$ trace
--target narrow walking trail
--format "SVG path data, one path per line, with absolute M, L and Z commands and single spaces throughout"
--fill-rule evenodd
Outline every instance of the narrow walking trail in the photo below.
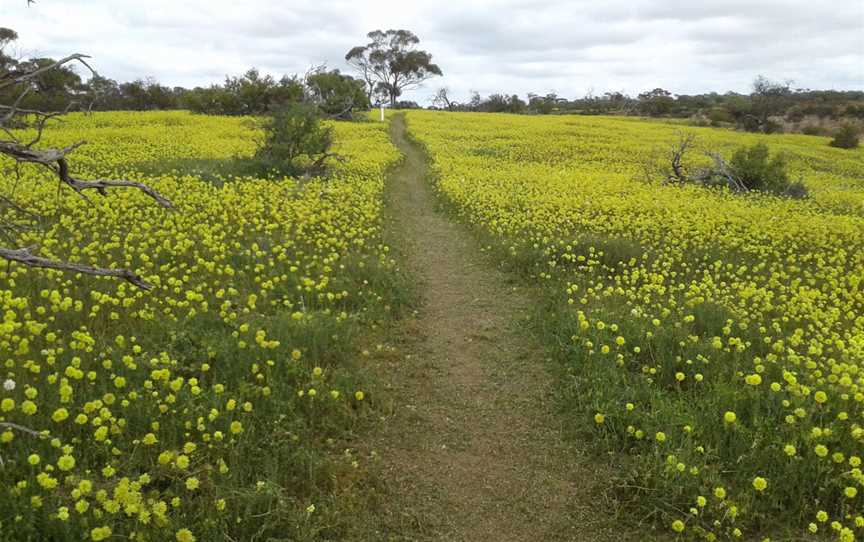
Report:
M 391 235 L 408 271 L 418 278 L 422 304 L 415 317 L 405 322 L 399 349 L 402 355 L 378 366 L 384 380 L 391 384 L 392 406 L 371 445 L 381 454 L 383 485 L 377 513 L 363 539 L 378 540 L 515 541 L 554 540 L 621 540 L 620 535 L 604 531 L 599 502 L 592 500 L 597 476 L 566 443 L 553 408 L 551 376 L 547 372 L 542 350 L 522 325 L 530 300 L 525 292 L 508 282 L 507 277 L 485 261 L 470 233 L 437 210 L 435 195 L 426 178 L 426 158 L 422 150 L 407 139 L 404 117 L 399 115 L 391 123 L 392 140 L 406 156 L 403 164 L 394 173 L 388 188 Z

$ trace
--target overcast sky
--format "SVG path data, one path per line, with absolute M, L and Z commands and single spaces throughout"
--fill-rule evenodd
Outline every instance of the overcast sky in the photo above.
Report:
M 568 1 L 466 0 L 428 2 L 292 0 L 41 0 L 27 8 L 25 0 L 0 0 L 0 24 L 19 31 L 19 50 L 57 57 L 74 51 L 92 55 L 94 66 L 103 75 L 121 81 L 152 76 L 167 86 L 208 85 L 253 66 L 275 75 L 305 72 L 309 65 L 324 63 L 345 70 L 344 55 L 352 46 L 366 43 L 365 34 L 372 29 L 405 28 L 414 31 L 445 74 L 405 97 L 426 104 L 426 97 L 439 86 L 448 86 L 456 99 L 466 99 L 469 92 L 557 93 L 566 97 L 582 96 L 587 92 L 622 91 L 634 94 L 660 85 L 676 93 L 735 90 L 745 91 L 757 73 L 781 80 L 793 80 L 796 87 L 864 90 L 864 0 L 572 0 Z

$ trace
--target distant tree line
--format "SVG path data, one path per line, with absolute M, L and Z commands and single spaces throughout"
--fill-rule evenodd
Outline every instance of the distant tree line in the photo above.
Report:
M 432 97 L 431 108 L 443 110 L 527 114 L 626 115 L 688 119 L 693 125 L 733 126 L 743 130 L 766 133 L 786 131 L 798 131 L 812 134 L 833 133 L 842 122 L 864 123 L 864 91 L 848 91 L 795 89 L 788 83 L 779 83 L 760 76 L 755 79 L 750 94 L 730 92 L 693 95 L 676 95 L 662 88 L 657 88 L 632 96 L 619 92 L 607 92 L 599 95 L 589 94 L 583 98 L 567 99 L 552 93 L 543 95 L 528 94 L 525 100 L 516 94 L 494 93 L 484 97 L 474 91 L 466 102 L 457 102 L 447 88 L 440 88 Z
M 228 115 L 261 115 L 288 104 L 314 104 L 324 117 L 348 119 L 356 111 L 385 102 L 394 108 L 419 108 L 417 103 L 400 99 L 405 91 L 416 88 L 431 77 L 443 75 L 431 54 L 417 48 L 420 39 L 409 30 L 374 30 L 367 35 L 369 42 L 348 51 L 344 59 L 357 73 L 357 78 L 319 66 L 302 75 L 287 75 L 277 78 L 252 69 L 241 75 L 226 77 L 222 84 L 194 88 L 168 87 L 151 78 L 122 83 L 96 75 L 85 81 L 68 65 L 47 71 L 36 80 L 32 91 L 22 98 L 19 108 L 45 111 L 57 111 L 68 106 L 70 97 L 74 108 L 90 110 L 146 110 L 187 109 L 198 113 Z M 582 98 L 568 99 L 553 93 L 520 95 L 509 93 L 494 93 L 484 97 L 474 91 L 466 101 L 456 101 L 446 87 L 440 88 L 432 98 L 431 108 L 453 111 L 500 112 L 519 114 L 631 115 L 685 119 L 694 125 L 729 126 L 749 131 L 769 133 L 786 131 L 828 135 L 844 132 L 853 140 L 864 126 L 864 91 L 848 91 L 796 89 L 787 82 L 776 82 L 760 76 L 754 80 L 751 93 L 676 94 L 658 87 L 633 96 L 620 92 L 590 93 Z M 48 58 L 16 59 L 3 52 L 18 36 L 12 29 L 0 28 L 0 69 L 11 73 L 50 65 L 54 61 Z M 9 99 L 17 89 L 6 90 L 8 96 L 0 95 L 0 100 Z
M 92 111 L 111 110 L 131 110 L 135 111 L 185 109 L 200 113 L 230 115 L 257 115 L 269 113 L 274 107 L 294 103 L 311 103 L 317 105 L 323 115 L 338 118 L 349 118 L 354 111 L 369 109 L 370 103 L 363 81 L 322 66 L 311 69 L 304 75 L 287 75 L 277 79 L 253 68 L 241 75 L 225 77 L 224 83 L 190 89 L 163 85 L 151 77 L 128 82 L 121 82 L 95 74 L 85 81 L 68 63 L 54 69 L 45 71 L 34 80 L 33 88 L 23 97 L 17 107 L 23 109 L 46 111 L 59 111 L 69 108 L 71 99 L 72 109 Z M 13 74 L 52 65 L 56 60 L 48 58 L 17 59 L 5 51 L 19 37 L 14 30 L 0 27 L 0 72 Z M 13 94 L 17 100 L 19 88 L 8 88 L 0 98 L 5 103 Z
M 305 76 L 284 76 L 277 80 L 269 75 L 263 75 L 256 69 L 251 69 L 241 76 L 227 77 L 222 85 L 212 85 L 206 88 L 199 87 L 181 92 L 177 106 L 194 112 L 221 115 L 248 115 L 265 114 L 277 106 L 294 103 L 315 103 L 326 117 L 349 118 L 356 111 L 369 109 L 370 105 L 363 82 L 336 70 L 328 70 L 322 66 L 309 71 Z
M 224 83 L 189 89 L 181 87 L 168 87 L 151 78 L 122 83 L 97 75 L 84 82 L 76 72 L 65 67 L 47 73 L 38 79 L 38 91 L 27 94 L 21 108 L 55 111 L 64 108 L 71 94 L 82 109 L 93 111 L 122 110 L 142 111 L 155 110 L 187 109 L 197 113 L 220 115 L 256 115 L 268 113 L 273 107 L 290 103 L 316 103 L 324 115 L 346 119 L 355 111 L 368 109 L 370 105 L 361 82 L 336 70 L 318 69 L 303 76 L 284 76 L 279 79 L 261 73 L 254 68 L 241 75 L 226 77 Z M 51 64 L 52 59 L 34 59 L 20 65 Z
M 55 111 L 67 106 L 71 97 L 76 108 L 93 111 L 106 110 L 151 110 L 186 109 L 200 113 L 226 115 L 252 115 L 267 114 L 275 108 L 298 103 L 316 104 L 323 115 L 338 118 L 349 118 L 354 111 L 368 109 L 372 104 L 389 103 L 391 107 L 411 107 L 417 104 L 398 101 L 405 91 L 416 88 L 431 77 L 441 75 L 442 71 L 432 60 L 432 54 L 417 48 L 420 39 L 409 30 L 376 30 L 367 34 L 369 43 L 348 50 L 344 60 L 358 72 L 358 78 L 319 66 L 302 75 L 285 75 L 277 79 L 253 68 L 240 75 L 226 77 L 223 83 L 189 89 L 177 86 L 168 87 L 151 78 L 122 82 L 96 75 L 85 81 L 70 67 L 64 65 L 39 77 L 36 88 L 25 97 L 21 108 L 45 111 Z M 13 29 L 0 28 L 0 70 L 11 71 L 52 64 L 54 60 L 48 58 L 16 59 L 2 51 L 19 37 Z

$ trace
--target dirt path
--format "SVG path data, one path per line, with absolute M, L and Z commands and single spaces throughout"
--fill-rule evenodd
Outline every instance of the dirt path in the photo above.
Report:
M 435 197 L 426 179 L 425 155 L 405 138 L 405 120 L 400 116 L 392 122 L 392 138 L 407 158 L 391 179 L 389 209 L 394 240 L 409 269 L 419 280 L 423 303 L 415 318 L 406 322 L 399 357 L 378 367 L 384 379 L 393 384 L 391 412 L 371 445 L 382 455 L 384 488 L 377 513 L 363 539 L 475 541 L 621 540 L 621 536 L 602 531 L 597 520 L 600 504 L 588 493 L 597 475 L 580 461 L 578 453 L 568 448 L 552 409 L 551 384 L 539 345 L 519 325 L 529 301 L 525 293 L 507 282 L 507 277 L 484 261 L 471 234 L 436 210 Z

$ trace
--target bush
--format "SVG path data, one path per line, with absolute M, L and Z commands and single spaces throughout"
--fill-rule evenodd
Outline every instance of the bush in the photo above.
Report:
M 708 114 L 708 118 L 712 126 L 720 126 L 726 123 L 730 123 L 734 121 L 733 117 L 732 117 L 728 111 L 724 109 L 719 107 L 715 107 L 710 110 Z
M 761 126 L 757 118 L 751 115 L 747 115 L 742 117 L 738 119 L 737 124 L 738 128 L 744 131 L 751 132 L 759 132 L 761 127 Z
M 333 139 L 331 128 L 322 126 L 319 108 L 313 104 L 294 104 L 277 108 L 263 126 L 265 137 L 263 143 L 255 155 L 255 159 L 260 165 L 263 172 L 274 172 L 284 175 L 296 176 L 303 175 L 318 175 L 323 172 L 325 160 L 333 155 L 330 151 Z
M 800 181 L 790 181 L 787 169 L 787 163 L 785 157 L 779 154 L 771 157 L 767 146 L 763 142 L 749 147 L 742 147 L 734 153 L 728 165 L 729 172 L 738 182 L 742 188 L 748 191 L 759 191 L 799 199 L 807 198 L 810 194 L 805 184 Z
M 859 130 L 853 125 L 848 123 L 841 126 L 834 136 L 832 140 L 829 144 L 833 147 L 845 149 L 851 149 L 859 147 Z
M 714 161 L 713 166 L 694 168 L 689 165 L 687 155 L 696 145 L 695 134 L 680 134 L 678 142 L 673 145 L 667 155 L 668 165 L 660 164 L 656 157 L 649 157 L 643 164 L 643 170 L 649 182 L 659 176 L 667 183 L 683 184 L 692 183 L 710 187 L 726 187 L 736 193 L 765 192 L 798 199 L 808 197 L 808 190 L 802 181 L 790 181 L 785 157 L 779 154 L 771 157 L 767 145 L 761 143 L 748 147 L 739 148 L 728 162 L 719 152 L 705 152 Z
M 769 149 L 763 142 L 749 147 L 744 147 L 736 151 L 732 157 L 729 164 L 734 175 L 747 190 L 753 190 L 769 192 L 780 194 L 784 193 L 789 184 L 789 179 L 786 170 L 787 165 L 785 158 L 781 155 L 769 156 Z

